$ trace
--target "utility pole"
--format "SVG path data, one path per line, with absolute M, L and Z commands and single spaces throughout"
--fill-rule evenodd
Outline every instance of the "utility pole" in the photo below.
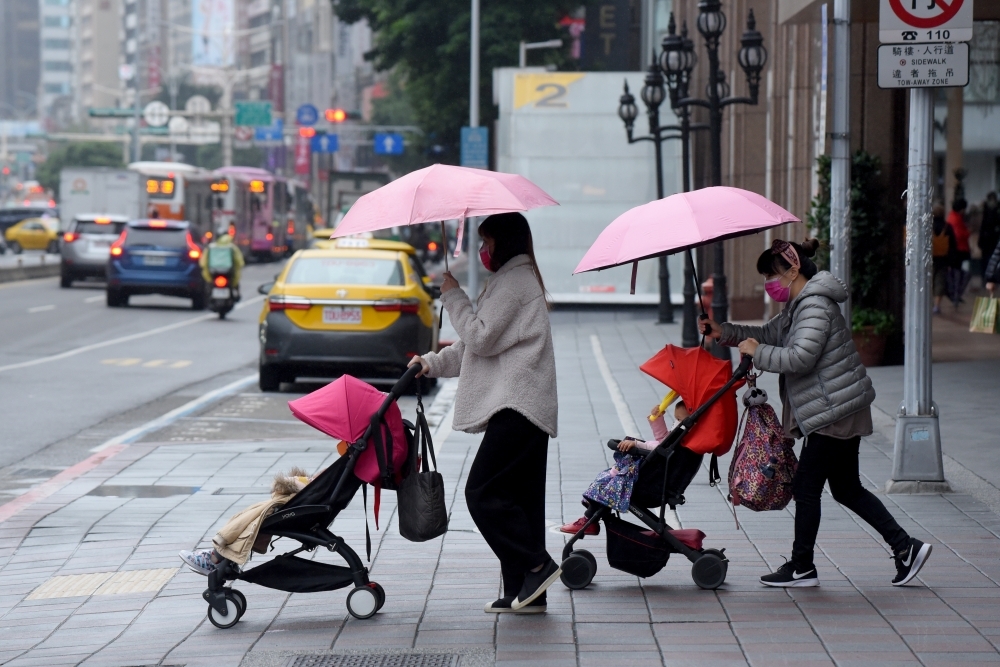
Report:
M 851 243 L 850 194 L 851 168 L 849 128 L 850 124 L 850 0 L 834 0 L 834 61 L 832 125 L 831 138 L 830 264 L 831 272 L 847 286 L 849 294 L 851 289 Z M 851 322 L 851 300 L 847 299 L 840 307 L 849 327 Z
M 471 0 L 470 68 L 470 88 L 469 127 L 474 128 L 479 126 L 480 55 L 480 0 Z M 474 255 L 476 251 L 473 237 L 476 232 L 478 219 L 473 218 L 461 222 L 468 225 L 467 243 L 468 253 L 468 291 L 473 304 L 475 304 L 478 288 L 478 272 L 477 259 Z

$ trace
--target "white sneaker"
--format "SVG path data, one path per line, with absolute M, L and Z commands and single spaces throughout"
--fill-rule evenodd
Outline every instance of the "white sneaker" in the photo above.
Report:
M 216 564 L 212 562 L 211 557 L 213 549 L 204 549 L 196 551 L 181 550 L 178 555 L 191 570 L 202 575 L 207 576 L 217 568 Z

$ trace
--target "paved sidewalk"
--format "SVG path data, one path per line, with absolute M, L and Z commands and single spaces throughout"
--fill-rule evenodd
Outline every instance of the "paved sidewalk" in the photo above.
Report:
M 598 576 L 587 590 L 571 592 L 558 583 L 549 591 L 549 612 L 543 616 L 486 615 L 481 607 L 500 593 L 499 567 L 471 521 L 461 492 L 480 437 L 451 432 L 440 445 L 439 463 L 447 484 L 452 517 L 448 535 L 420 545 L 402 540 L 394 524 L 394 493 L 383 496 L 379 533 L 373 534 L 372 579 L 385 586 L 385 608 L 368 622 L 348 619 L 344 605 L 347 591 L 292 595 L 238 582 L 249 601 L 245 617 L 231 630 L 217 630 L 205 618 L 204 578 L 178 567 L 177 550 L 208 544 L 212 534 L 235 510 L 265 497 L 273 474 L 295 465 L 315 469 L 331 462 L 331 442 L 297 429 L 284 439 L 206 443 L 165 441 L 134 444 L 50 496 L 0 525 L 0 663 L 12 665 L 77 665 L 123 667 L 131 665 L 282 666 L 296 654 L 407 652 L 462 655 L 462 665 L 544 666 L 629 665 L 909 665 L 1000 664 L 1000 560 L 1000 517 L 969 494 L 882 497 L 907 531 L 936 545 L 934 554 L 914 586 L 892 588 L 894 569 L 887 550 L 873 531 L 827 497 L 816 557 L 822 587 L 787 591 L 760 587 L 756 577 L 781 564 L 791 547 L 792 511 L 755 514 L 740 508 L 740 531 L 720 490 L 708 486 L 705 472 L 694 480 L 678 513 L 682 525 L 707 532 L 706 546 L 726 548 L 731 561 L 727 582 L 718 592 L 702 591 L 691 582 L 689 562 L 675 556 L 661 573 L 644 581 L 609 568 L 604 557 L 604 537 L 586 539 L 582 545 L 598 557 Z M 549 552 L 557 556 L 565 540 L 555 527 L 580 515 L 579 494 L 611 458 L 604 441 L 619 436 L 629 419 L 650 435 L 644 416 L 665 390 L 636 368 L 666 342 L 679 340 L 679 327 L 656 327 L 641 313 L 554 312 L 553 316 L 560 398 L 560 435 L 549 444 L 547 502 Z M 861 464 L 865 484 L 878 493 L 891 468 L 891 441 L 882 430 L 863 444 Z M 364 553 L 364 516 L 358 500 L 336 520 L 332 529 Z M 74 597 L 26 598 L 53 589 L 52 577 L 97 573 L 89 579 L 58 580 L 75 584 Z M 614 380 L 610 388 L 595 357 L 595 335 Z M 615 385 L 625 398 L 626 414 L 620 414 L 612 397 Z

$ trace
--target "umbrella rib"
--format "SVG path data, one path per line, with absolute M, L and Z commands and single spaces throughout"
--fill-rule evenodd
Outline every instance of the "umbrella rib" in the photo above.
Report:
M 420 187 L 429 174 L 431 169 L 432 169 L 437 165 L 432 165 L 426 169 L 425 173 L 421 175 L 420 181 L 414 188 L 411 203 L 410 213 L 407 222 L 407 226 L 414 224 L 413 221 L 414 210 L 417 193 Z M 427 221 L 420 221 L 421 223 Z

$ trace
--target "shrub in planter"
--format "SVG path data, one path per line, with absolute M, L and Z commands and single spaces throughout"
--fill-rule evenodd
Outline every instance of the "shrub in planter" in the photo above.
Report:
M 852 337 L 862 362 L 866 366 L 877 366 L 882 364 L 885 353 L 886 341 L 895 329 L 895 319 L 891 314 L 883 310 L 872 308 L 857 308 L 852 311 Z

